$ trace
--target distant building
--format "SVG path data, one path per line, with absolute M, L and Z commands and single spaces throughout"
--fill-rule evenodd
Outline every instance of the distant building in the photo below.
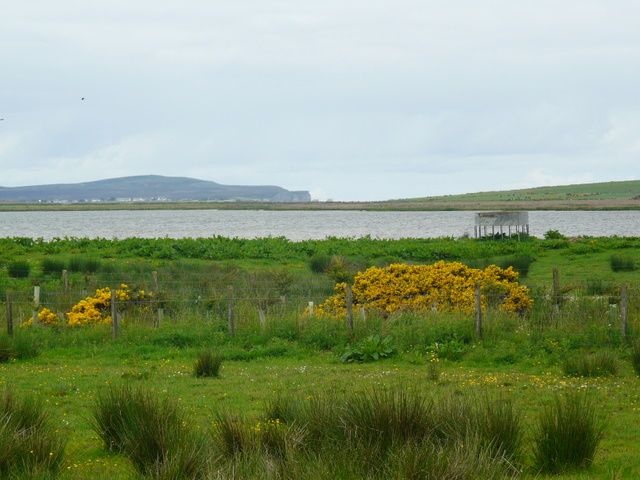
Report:
M 529 223 L 528 212 L 509 211 L 505 212 L 482 212 L 476 213 L 474 231 L 474 237 L 477 238 L 499 235 L 529 234 Z

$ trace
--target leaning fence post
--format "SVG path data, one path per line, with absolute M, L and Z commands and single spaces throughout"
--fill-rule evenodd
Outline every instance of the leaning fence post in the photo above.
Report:
M 482 311 L 481 290 L 479 282 L 475 287 L 475 333 L 478 338 L 483 338 L 483 315 Z
M 625 341 L 627 340 L 628 328 L 628 292 L 627 285 L 623 285 L 621 288 L 620 311 L 621 317 L 621 332 L 622 340 Z
M 12 301 L 11 296 L 8 291 L 6 294 L 6 311 L 7 333 L 9 337 L 13 336 L 13 320 Z
M 112 329 L 112 337 L 114 340 L 118 337 L 119 331 L 119 321 L 117 313 L 116 296 L 115 288 L 111 290 L 111 302 L 110 308 L 111 306 Z
M 351 285 L 347 283 L 345 289 L 346 311 L 346 319 L 347 327 L 350 333 L 353 333 L 353 295 Z
M 228 289 L 228 329 L 229 335 L 234 336 L 235 334 L 235 329 L 234 306 L 234 291 L 233 286 L 229 286 Z

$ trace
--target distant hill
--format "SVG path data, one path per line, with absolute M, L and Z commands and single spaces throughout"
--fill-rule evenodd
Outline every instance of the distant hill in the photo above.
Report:
M 398 200 L 396 201 L 419 202 L 502 202 L 515 201 L 519 202 L 542 201 L 607 200 L 640 200 L 640 179 L 631 181 L 620 181 L 540 187 L 514 190 L 494 191 L 439 196 Z
M 272 202 L 310 202 L 310 194 L 306 191 L 290 191 L 277 186 L 236 186 L 219 184 L 215 182 L 183 177 L 169 177 L 154 175 L 126 177 L 71 184 L 60 184 L 14 187 L 0 187 L 0 202 L 9 203 L 84 203 L 101 202 L 208 201 L 249 201 Z

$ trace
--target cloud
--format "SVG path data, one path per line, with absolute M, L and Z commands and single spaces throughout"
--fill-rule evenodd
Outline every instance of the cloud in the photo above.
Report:
M 293 0 L 241 0 L 227 2 L 156 0 L 79 2 L 34 0 L 7 4 L 0 19 L 0 56 L 4 59 L 0 92 L 0 166 L 0 185 L 84 180 L 134 174 L 192 175 L 224 183 L 277 184 L 290 188 L 307 189 L 335 199 L 380 199 L 494 189 L 577 179 L 608 180 L 633 176 L 639 146 L 640 102 L 636 89 L 640 75 L 640 31 L 636 28 L 640 5 L 630 0 L 512 2 L 507 0 L 437 2 L 420 0 L 397 0 L 300 2 Z

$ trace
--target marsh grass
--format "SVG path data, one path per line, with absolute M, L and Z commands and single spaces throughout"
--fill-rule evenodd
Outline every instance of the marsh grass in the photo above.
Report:
M 0 363 L 5 363 L 13 360 L 34 358 L 39 354 L 38 345 L 30 339 L 21 335 L 16 335 L 12 337 L 5 335 L 0 335 Z
M 28 261 L 21 260 L 14 260 L 7 265 L 7 269 L 8 273 L 11 278 L 28 278 L 31 270 L 31 266 Z
M 535 464 L 542 472 L 559 473 L 569 470 L 589 467 L 593 461 L 599 444 L 604 434 L 604 424 L 597 414 L 596 407 L 592 399 L 583 392 L 568 392 L 561 396 L 559 394 L 550 404 L 546 405 L 539 417 L 534 436 L 534 456 Z
M 47 257 L 42 260 L 41 265 L 42 270 L 43 274 L 48 275 L 57 275 L 61 274 L 66 267 L 66 263 L 62 260 L 57 258 Z
M 610 264 L 612 271 L 616 272 L 635 271 L 638 267 L 635 257 L 625 254 L 613 254 L 610 258 Z
M 250 426 L 245 418 L 226 411 L 219 411 L 215 413 L 215 418 L 212 432 L 212 436 L 215 444 L 221 454 L 229 458 L 233 458 L 251 451 L 256 448 L 256 440 L 255 429 Z
M 93 413 L 94 429 L 107 449 L 125 454 L 129 458 L 140 473 L 158 478 L 200 478 L 204 476 L 209 456 L 204 440 L 186 427 L 187 420 L 179 406 L 168 398 L 159 398 L 151 392 L 123 385 L 110 387 L 98 393 Z
M 221 355 L 208 351 L 200 353 L 194 365 L 194 375 L 197 377 L 218 377 L 219 375 L 223 359 Z
M 65 442 L 54 426 L 49 417 L 43 408 L 42 403 L 29 397 L 19 398 L 6 389 L 0 396 L 0 477 L 5 478 L 37 478 L 41 477 L 54 478 L 60 469 L 64 458 Z
M 617 358 L 613 353 L 606 351 L 601 351 L 591 354 L 582 354 L 566 358 L 562 366 L 565 375 L 575 377 L 589 377 L 614 376 L 618 374 L 619 368 Z

